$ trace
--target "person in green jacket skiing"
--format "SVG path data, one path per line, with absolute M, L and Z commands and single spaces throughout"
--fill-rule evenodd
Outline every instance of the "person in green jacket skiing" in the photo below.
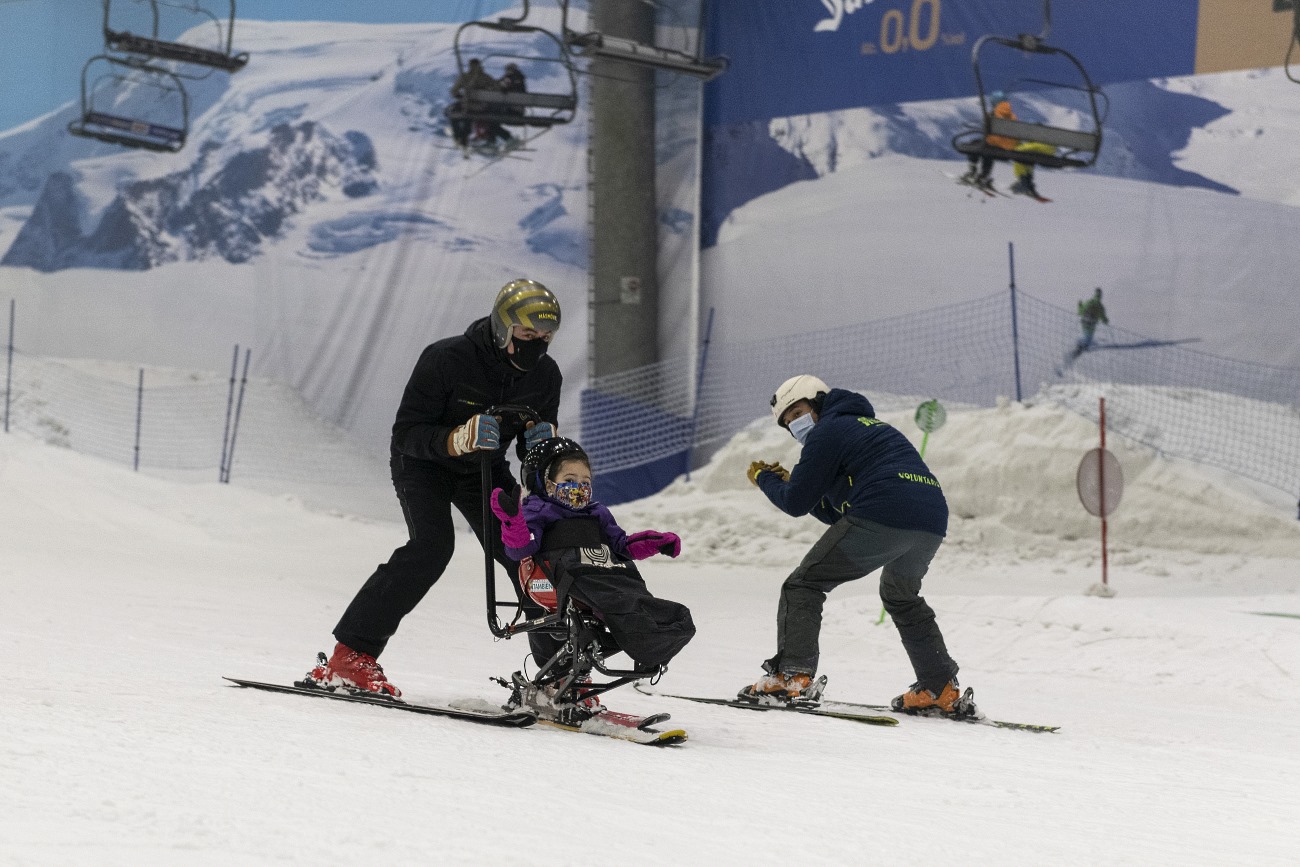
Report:
M 1102 300 L 1102 289 L 1097 287 L 1092 297 L 1078 302 L 1078 313 L 1082 330 L 1082 336 L 1078 343 L 1076 356 L 1091 347 L 1096 328 L 1099 323 L 1109 324 L 1106 312 Z

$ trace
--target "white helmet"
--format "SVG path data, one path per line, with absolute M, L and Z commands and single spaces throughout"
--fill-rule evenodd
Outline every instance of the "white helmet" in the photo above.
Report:
M 805 374 L 790 378 L 781 384 L 771 398 L 770 404 L 774 420 L 783 427 L 782 417 L 791 406 L 801 400 L 816 401 L 819 396 L 824 396 L 830 389 L 822 380 L 814 376 Z

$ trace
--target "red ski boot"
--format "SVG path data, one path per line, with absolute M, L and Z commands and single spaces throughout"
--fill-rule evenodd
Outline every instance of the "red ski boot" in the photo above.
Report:
M 323 688 L 330 689 L 341 687 L 396 698 L 402 694 L 397 687 L 388 681 L 381 666 L 373 656 L 352 649 L 340 642 L 336 644 L 332 656 L 326 661 L 319 662 L 306 677 Z

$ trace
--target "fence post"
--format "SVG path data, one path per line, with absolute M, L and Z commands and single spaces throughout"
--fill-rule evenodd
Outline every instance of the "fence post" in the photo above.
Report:
M 231 418 L 238 362 L 239 346 L 235 344 L 232 362 L 232 368 L 229 383 L 227 404 L 221 456 L 219 467 L 219 483 L 224 482 L 226 473 L 227 453 L 230 432 Z
M 1022 401 L 1022 391 L 1018 337 L 1018 325 L 1014 253 L 1014 243 L 1008 242 L 1009 262 L 1013 351 L 1013 357 L 1015 381 L 1015 396 L 1017 403 Z
M 143 387 L 144 383 L 144 368 L 140 368 L 139 373 L 137 396 L 137 405 L 135 435 L 134 450 L 134 460 L 133 469 L 138 472 L 140 460 L 140 446 L 142 422 Z
M 7 366 L 5 397 L 4 432 L 9 433 L 10 400 L 12 373 L 12 365 L 14 349 L 14 329 L 16 300 L 11 298 L 8 335 Z
M 690 435 L 687 445 L 685 479 L 689 482 L 701 403 L 701 397 L 704 378 L 706 368 L 715 308 L 711 307 L 707 318 L 705 334 L 702 344 L 700 363 L 697 378 L 695 400 L 691 422 Z
M 233 463 L 233 459 L 237 434 L 247 380 L 251 349 L 246 349 L 242 376 L 240 382 L 239 392 L 236 404 L 224 476 L 223 481 L 228 484 L 230 479 L 230 470 Z

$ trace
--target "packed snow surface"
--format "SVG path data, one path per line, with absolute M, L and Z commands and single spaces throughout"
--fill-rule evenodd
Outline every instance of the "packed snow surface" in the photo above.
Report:
M 867 864 L 957 860 L 964 864 L 1292 864 L 1300 841 L 1294 780 L 1300 772 L 1295 694 L 1300 668 L 1300 530 L 1291 503 L 1223 475 L 1111 441 L 1125 472 L 1125 497 L 1109 521 L 1111 600 L 1084 594 L 1100 577 L 1099 525 L 1076 500 L 1073 471 L 1097 435 L 1089 423 L 1047 405 L 957 411 L 928 440 L 926 456 L 947 491 L 954 518 L 924 588 L 967 684 L 990 717 L 1062 726 L 1054 736 L 911 718 L 891 729 L 795 715 L 759 714 L 613 691 L 605 703 L 627 713 L 669 712 L 691 735 L 686 745 L 662 750 L 542 728 L 514 730 L 228 687 L 221 675 L 285 682 L 303 675 L 357 587 L 406 535 L 394 500 L 390 522 L 308 510 L 304 497 L 273 496 L 238 486 L 160 479 L 15 434 L 0 437 L 0 648 L 12 665 L 0 709 L 0 865 L 571 864 Z M 652 590 L 690 606 L 700 632 L 659 685 L 669 691 L 726 697 L 756 677 L 773 647 L 779 583 L 820 533 L 816 521 L 781 516 L 742 475 L 750 459 L 796 460 L 793 440 L 758 420 L 701 470 L 652 498 L 614 508 L 625 528 L 674 530 L 684 537 L 682 557 L 642 563 Z M 404 623 L 381 661 L 413 702 L 506 696 L 488 677 L 508 674 L 523 663 L 524 641 L 493 642 L 484 624 L 482 555 L 463 526 L 449 572 Z M 830 699 L 882 703 L 910 684 L 910 668 L 869 578 L 837 589 L 827 604 L 821 654 Z M 907 415 L 884 417 L 920 442 Z

